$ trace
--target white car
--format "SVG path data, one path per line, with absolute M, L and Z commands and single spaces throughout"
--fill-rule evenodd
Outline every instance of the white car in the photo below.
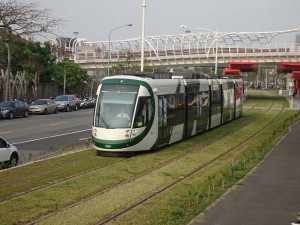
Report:
M 7 141 L 0 137 L 0 169 L 9 167 L 13 167 L 16 166 L 19 160 L 19 156 L 17 148 L 13 145 L 9 144 Z
M 45 114 L 52 113 L 56 114 L 58 111 L 58 104 L 57 104 L 51 99 L 36 99 L 29 107 L 29 114 Z

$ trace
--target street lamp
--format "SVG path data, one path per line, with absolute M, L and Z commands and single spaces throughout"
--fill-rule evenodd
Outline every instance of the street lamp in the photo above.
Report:
M 109 51 L 108 66 L 108 77 L 110 74 L 110 68 L 111 54 L 110 47 L 111 43 L 110 40 L 111 34 L 114 30 L 122 28 L 128 26 L 132 26 L 132 24 L 125 24 L 127 25 L 119 26 L 117 27 L 112 29 L 109 34 L 109 41 L 108 43 L 109 47 Z
M 141 56 L 141 72 L 145 71 L 144 70 L 144 50 L 145 34 L 145 18 L 146 4 L 146 0 L 143 0 L 142 7 L 142 41 L 141 45 L 142 43 Z
M 65 95 L 66 85 L 66 70 L 64 70 L 64 76 L 63 89 L 63 95 Z

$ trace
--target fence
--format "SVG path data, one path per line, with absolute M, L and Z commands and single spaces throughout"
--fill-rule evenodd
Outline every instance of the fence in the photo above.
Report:
M 39 83 L 36 97 L 34 96 L 33 91 L 31 85 L 28 85 L 26 95 L 22 96 L 17 96 L 17 91 L 16 89 L 10 91 L 10 98 L 13 99 L 17 98 L 30 100 L 38 98 L 47 98 L 54 97 L 60 94 L 62 94 L 63 91 L 62 90 L 57 84 L 47 83 Z M 0 88 L 0 103 L 3 99 L 4 100 L 3 86 L 1 83 Z

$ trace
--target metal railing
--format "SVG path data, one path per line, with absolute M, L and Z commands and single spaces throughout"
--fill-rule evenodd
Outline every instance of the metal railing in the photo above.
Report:
M 248 61 L 260 63 L 297 62 L 300 60 L 300 46 L 293 43 L 274 43 L 274 36 L 286 32 L 282 32 L 240 33 L 233 32 L 221 33 L 193 33 L 173 35 L 150 36 L 145 38 L 144 57 L 147 64 L 154 67 L 183 66 L 201 66 L 212 65 L 217 61 L 219 65 L 224 65 L 231 61 Z M 91 69 L 100 68 L 107 68 L 109 57 L 111 54 L 111 66 L 128 61 L 139 64 L 141 60 L 141 39 L 135 39 L 110 41 L 111 47 L 110 49 L 107 42 L 85 42 L 82 46 L 77 46 L 75 54 L 75 62 L 80 64 L 82 68 L 87 68 Z
M 248 61 L 262 63 L 295 62 L 300 62 L 300 46 L 286 43 L 287 44 L 270 44 L 267 46 L 256 45 L 240 46 L 218 46 L 218 64 L 226 64 L 231 61 Z M 205 49 L 205 48 L 190 48 L 172 49 L 158 49 L 154 50 L 150 49 L 145 50 L 144 56 L 147 63 L 152 66 L 167 66 L 204 65 L 209 65 L 215 63 L 216 48 Z M 85 64 L 90 68 L 107 68 L 109 57 L 108 51 L 104 50 L 100 51 L 96 48 L 92 48 L 89 46 L 77 47 L 76 58 L 76 63 L 80 63 L 83 68 Z M 114 49 L 111 53 L 111 65 L 115 65 L 124 62 L 130 58 L 131 63 L 140 63 L 141 52 L 139 50 L 129 49 Z

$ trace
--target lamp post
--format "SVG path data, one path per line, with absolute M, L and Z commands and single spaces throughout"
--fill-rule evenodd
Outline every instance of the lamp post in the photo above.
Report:
M 142 12 L 143 10 L 142 17 L 142 44 L 141 42 L 142 46 L 140 47 L 142 47 L 141 52 L 141 72 L 145 71 L 144 70 L 144 50 L 145 34 L 145 18 L 146 4 L 146 0 L 143 0 L 142 9 L 143 9 Z
M 108 71 L 108 77 L 110 74 L 110 68 L 111 54 L 110 48 L 111 42 L 110 40 L 111 34 L 114 30 L 122 28 L 128 26 L 132 26 L 132 24 L 127 24 L 125 25 L 116 27 L 111 30 L 109 34 L 109 43 L 108 41 L 109 48 L 109 52 L 108 65 L 108 69 L 107 73 Z
M 64 77 L 63 90 L 63 95 L 65 95 L 66 85 L 66 70 L 64 70 Z

